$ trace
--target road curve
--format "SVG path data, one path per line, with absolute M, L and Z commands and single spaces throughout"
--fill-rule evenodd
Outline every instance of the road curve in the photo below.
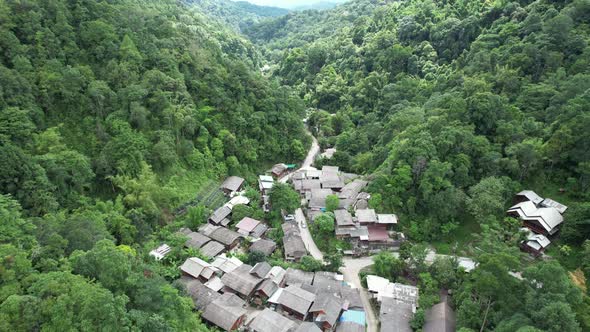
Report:
M 306 157 L 301 165 L 297 170 L 303 170 L 310 169 L 314 161 L 316 156 L 320 150 L 319 144 L 317 140 L 311 133 L 312 132 L 307 131 L 307 133 L 312 139 L 312 144 L 308 152 Z M 286 183 L 291 177 L 294 172 L 291 172 L 278 179 L 278 182 L 282 183 Z

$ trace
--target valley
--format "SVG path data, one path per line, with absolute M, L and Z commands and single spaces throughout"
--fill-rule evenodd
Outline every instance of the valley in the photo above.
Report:
M 590 330 L 590 147 L 590 0 L 401 1 L 371 0 L 280 4 L 222 0 L 95 0 L 0 1 L 0 331 L 141 331 L 372 332 L 417 331 L 580 332 Z

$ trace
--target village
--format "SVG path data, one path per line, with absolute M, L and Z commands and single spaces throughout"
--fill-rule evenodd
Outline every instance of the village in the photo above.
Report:
M 192 298 L 203 319 L 211 325 L 227 331 L 239 330 L 260 332 L 315 331 L 360 332 L 364 331 L 401 332 L 412 331 L 410 323 L 419 303 L 420 290 L 416 286 L 392 282 L 380 276 L 367 275 L 365 289 L 358 276 L 359 270 L 372 264 L 371 256 L 382 251 L 391 251 L 394 255 L 406 238 L 398 228 L 398 216 L 394 214 L 379 214 L 369 207 L 370 194 L 364 191 L 369 182 L 359 175 L 342 172 L 336 166 L 310 167 L 320 147 L 314 145 L 302 167 L 295 169 L 295 165 L 276 164 L 268 173 L 259 176 L 257 185 L 263 210 L 268 213 L 271 207 L 270 193 L 277 183 L 289 183 L 300 196 L 302 206 L 293 214 L 283 213 L 281 226 L 284 261 L 294 263 L 309 255 L 322 262 L 323 255 L 314 242 L 308 227 L 320 215 L 326 211 L 328 196 L 338 196 L 338 206 L 334 211 L 334 237 L 350 243 L 350 249 L 342 253 L 347 257 L 339 273 L 324 271 L 309 272 L 290 267 L 273 266 L 265 261 L 249 266 L 234 255 L 240 252 L 257 253 L 269 258 L 277 249 L 277 243 L 268 237 L 269 225 L 262 220 L 244 217 L 233 228 L 229 227 L 233 208 L 238 205 L 247 205 L 251 202 L 244 194 L 245 179 L 231 175 L 220 185 L 220 189 L 229 200 L 209 216 L 208 223 L 195 230 L 183 228 L 177 232 L 187 238 L 184 246 L 198 250 L 202 257 L 189 257 L 179 268 L 183 276 L 178 281 Z M 520 248 L 534 257 L 543 256 L 545 250 L 559 230 L 567 207 L 549 198 L 544 199 L 532 191 L 522 191 L 515 195 L 514 204 L 506 214 L 522 221 L 522 232 L 525 237 Z M 443 291 L 440 295 L 440 301 L 427 311 L 423 331 L 455 331 L 455 316 L 447 294 Z M 466 257 L 456 257 L 461 268 L 467 273 L 475 268 L 476 262 Z M 170 251 L 169 245 L 163 244 L 149 254 L 160 260 Z M 431 251 L 426 260 L 432 262 L 438 255 Z

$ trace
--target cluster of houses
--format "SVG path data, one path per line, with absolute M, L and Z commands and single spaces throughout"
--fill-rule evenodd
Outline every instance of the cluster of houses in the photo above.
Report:
M 521 220 L 523 224 L 522 232 L 526 234 L 526 240 L 522 242 L 521 248 L 535 256 L 540 256 L 551 242 L 550 238 L 556 235 L 564 221 L 563 215 L 568 207 L 549 198 L 542 198 L 533 191 L 527 190 L 520 192 L 515 195 L 514 205 L 507 211 L 507 215 Z
M 196 307 L 203 312 L 201 317 L 209 323 L 227 331 L 238 329 L 259 332 L 296 331 L 301 332 L 340 331 L 340 326 L 349 328 L 353 323 L 354 331 L 365 331 L 364 311 L 359 292 L 344 282 L 342 276 L 332 272 L 307 272 L 290 268 L 286 269 L 263 262 L 251 266 L 234 257 L 219 254 L 211 264 L 195 257 L 187 259 L 180 268 L 183 274 L 179 282 L 193 299 Z
M 208 218 L 208 223 L 203 225 L 196 231 L 186 228 L 179 229 L 179 234 L 187 237 L 185 247 L 198 250 L 203 257 L 210 259 L 234 249 L 246 238 L 251 242 L 249 250 L 259 252 L 267 256 L 271 255 L 277 248 L 277 244 L 273 241 L 269 239 L 263 238 L 269 227 L 263 222 L 252 218 L 246 217 L 239 221 L 235 226 L 235 230 L 229 229 L 233 208 L 238 205 L 246 205 L 250 203 L 249 199 L 243 195 L 242 191 L 244 183 L 244 179 L 236 176 L 230 176 L 224 181 L 220 187 L 224 194 L 230 197 L 229 201 L 222 206 L 216 209 Z M 166 243 L 149 252 L 155 259 L 160 260 L 172 250 Z
M 353 253 L 368 252 L 398 248 L 404 234 L 394 232 L 393 228 L 398 222 L 397 216 L 393 214 L 378 214 L 372 209 L 368 209 L 369 194 L 363 191 L 368 182 L 353 174 L 340 172 L 337 166 L 323 166 L 321 170 L 301 170 L 293 174 L 292 181 L 294 187 L 300 194 L 307 204 L 307 214 L 311 220 L 326 210 L 326 199 L 331 195 L 336 195 L 339 199 L 338 209 L 334 211 L 336 221 L 335 234 L 337 238 L 348 240 L 354 247 Z
M 244 263 L 229 253 L 236 251 L 243 238 L 250 239 L 249 251 L 269 256 L 276 250 L 276 243 L 263 237 L 268 228 L 264 223 L 253 218 L 245 217 L 236 224 L 234 229 L 229 228 L 233 207 L 240 204 L 249 204 L 248 199 L 241 195 L 244 179 L 230 176 L 219 188 L 230 198 L 228 203 L 215 210 L 208 219 L 208 223 L 199 227 L 197 231 L 186 228 L 180 229 L 178 233 L 186 237 L 185 247 L 199 250 L 201 257 L 190 257 L 180 267 L 183 276 L 177 281 L 192 298 L 197 309 L 203 311 L 201 317 L 209 323 L 227 331 L 239 329 L 260 332 L 294 331 L 301 332 L 339 331 L 348 332 L 360 332 L 365 330 L 365 315 L 359 291 L 343 281 L 342 275 L 328 272 L 307 272 L 291 268 L 285 269 L 262 262 L 252 266 Z M 307 253 L 296 223 L 286 221 L 283 226 L 286 261 L 297 261 Z M 259 176 L 259 184 L 263 195 L 268 195 L 273 183 L 272 177 Z M 172 249 L 164 244 L 149 253 L 157 259 L 161 259 Z
M 381 323 L 380 332 L 413 332 L 410 323 L 418 307 L 419 289 L 414 286 L 390 282 L 388 279 L 373 275 L 367 275 L 367 287 L 370 295 L 375 301 L 379 303 L 379 319 Z M 425 323 L 422 330 L 424 332 L 438 332 L 455 331 L 456 322 L 454 313 L 448 302 L 448 298 L 446 294 L 441 294 L 441 301 L 426 312 L 425 319 Z

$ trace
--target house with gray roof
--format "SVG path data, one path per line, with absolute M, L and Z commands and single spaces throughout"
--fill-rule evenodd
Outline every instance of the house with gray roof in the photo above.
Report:
M 268 227 L 266 224 L 260 223 L 262 224 L 257 225 L 254 229 L 250 234 L 250 236 L 254 239 L 260 238 L 265 234 L 268 229 Z
M 334 296 L 342 300 L 344 310 L 359 310 L 364 311 L 364 306 L 358 289 L 350 287 L 349 283 L 343 282 L 339 282 L 332 279 L 326 278 L 319 275 L 317 273 L 314 277 L 313 285 L 305 284 L 301 284 L 301 288 L 315 294 L 317 298 L 328 296 Z M 316 277 L 319 280 L 316 282 Z M 329 273 L 328 271 L 323 273 Z
M 396 215 L 394 214 L 377 214 L 377 223 L 380 225 L 386 225 L 384 226 L 394 225 L 398 223 L 398 219 Z
M 198 232 L 206 236 L 210 237 L 210 236 L 214 231 L 220 227 L 209 223 L 207 223 L 205 224 L 200 226 L 198 230 Z
M 534 203 L 535 205 L 540 204 L 543 200 L 544 199 L 535 192 L 531 190 L 523 190 L 515 195 L 515 203 L 525 202 L 526 201 L 530 201 Z
M 249 325 L 250 330 L 254 332 L 292 332 L 297 328 L 297 324 L 293 321 L 272 310 L 266 308 L 255 317 Z
M 536 233 L 548 236 L 556 234 L 559 230 L 564 220 L 562 214 L 567 210 L 567 206 L 559 203 L 549 198 L 542 198 L 532 190 L 525 190 L 515 194 L 515 205 L 510 208 L 507 212 L 508 215 L 522 220 L 525 226 L 529 228 Z
M 280 287 L 284 286 L 284 282 L 286 275 L 286 270 L 279 266 L 273 266 L 270 271 L 269 271 L 265 277 L 266 279 L 270 279 Z
M 423 327 L 423 332 L 452 332 L 456 331 L 456 319 L 455 314 L 453 310 L 449 304 L 446 296 L 444 296 L 443 300 L 428 310 L 425 315 L 425 323 Z
M 242 237 L 239 233 L 236 232 L 224 227 L 220 227 L 212 232 L 210 238 L 224 245 L 227 249 L 231 249 L 238 245 Z
M 260 262 L 256 264 L 255 264 L 253 268 L 250 270 L 250 274 L 252 274 L 260 278 L 265 278 L 265 277 L 270 271 L 272 267 L 269 263 L 265 262 Z
M 270 256 L 276 249 L 277 245 L 274 241 L 266 239 L 259 239 L 251 244 L 249 248 L 249 252 L 259 252 L 265 255 L 266 256 Z
M 319 179 L 303 179 L 305 180 L 301 180 L 301 191 L 304 192 L 309 192 L 315 189 L 321 189 L 321 183 Z
M 341 297 L 348 305 L 348 310 L 359 309 L 364 311 L 364 305 L 360 296 L 359 289 L 350 287 L 347 283 L 341 289 Z
M 222 244 L 216 241 L 210 241 L 198 250 L 204 256 L 209 258 L 213 258 L 225 251 L 225 246 Z
M 368 183 L 369 182 L 363 180 L 357 179 L 355 179 L 344 186 L 341 191 L 338 195 L 341 200 L 355 200 L 362 190 Z
M 240 191 L 243 186 L 244 182 L 244 179 L 240 177 L 236 176 L 230 176 L 224 181 L 220 187 L 220 188 L 225 194 L 230 196 L 234 194 L 235 192 Z
M 309 322 L 304 322 L 299 325 L 299 327 L 294 331 L 297 332 L 322 332 L 322 331 L 315 323 Z
M 534 256 L 540 256 L 551 243 L 551 241 L 545 236 L 541 234 L 537 234 L 533 233 L 529 228 L 524 227 L 519 230 L 526 235 L 526 239 L 520 245 L 521 249 L 529 253 Z
M 344 179 L 340 176 L 338 167 L 334 166 L 323 166 L 321 171 L 320 180 L 322 188 L 327 189 L 333 189 L 338 191 L 344 187 Z
M 415 310 L 415 306 L 393 298 L 383 298 L 380 308 L 379 317 L 381 323 L 380 332 L 413 332 L 410 323 L 413 317 Z
M 335 219 L 338 227 L 346 227 L 355 226 L 355 223 L 353 222 L 353 218 L 349 211 L 344 209 L 339 209 L 334 211 Z
M 224 254 L 221 255 L 217 256 L 216 256 L 215 260 L 211 263 L 212 265 L 213 266 L 220 270 L 224 273 L 229 273 L 233 271 L 243 264 L 243 262 L 236 257 L 228 257 Z
M 238 294 L 245 299 L 249 299 L 253 294 L 257 287 L 262 281 L 262 279 L 249 273 L 253 266 L 247 264 L 243 264 L 231 272 L 223 275 L 221 279 L 225 286 L 225 289 L 232 291 Z
M 307 250 L 300 234 L 298 228 L 295 224 L 291 223 L 283 223 L 282 227 L 284 235 L 283 238 L 284 251 L 285 259 L 288 261 L 298 261 L 307 254 Z
M 362 225 L 374 224 L 378 222 L 378 218 L 376 213 L 374 209 L 359 209 L 355 211 L 356 217 L 359 223 Z
M 284 250 L 285 260 L 292 262 L 298 261 L 307 254 L 306 248 L 304 243 L 300 235 L 296 234 L 288 235 L 283 237 Z
M 201 316 L 202 318 L 226 331 L 230 331 L 237 330 L 243 323 L 247 313 L 247 310 L 245 309 L 246 303 L 241 299 L 235 295 L 230 293 L 225 293 L 213 301 L 206 307 Z
M 340 295 L 340 291 L 343 286 L 343 276 L 339 274 L 332 272 L 321 271 L 317 271 L 314 275 L 313 286 L 319 289 L 319 292 L 326 294 L 335 294 L 338 296 Z
M 204 284 L 205 286 L 213 291 L 217 292 L 221 291 L 224 286 L 223 282 L 221 280 L 218 276 L 214 276 L 210 279 Z
M 536 233 L 548 236 L 557 233 L 564 219 L 557 209 L 553 207 L 538 207 L 531 201 L 525 201 L 512 206 L 507 212 L 507 214 L 513 217 L 521 219 L 526 227 L 528 227 Z
M 542 207 L 548 207 L 546 208 L 552 207 L 558 210 L 559 213 L 564 214 L 568 208 L 568 207 L 554 200 L 549 198 L 545 198 L 539 205 Z
M 315 299 L 315 294 L 309 292 L 304 290 L 300 286 L 291 285 L 286 288 L 282 289 L 282 291 L 278 297 L 277 301 L 276 301 L 280 309 L 289 313 L 298 319 L 305 320 L 308 314 L 310 308 Z
M 311 190 L 311 194 L 308 206 L 310 209 L 314 209 L 318 210 L 326 207 L 326 198 L 334 192 L 330 189 L 327 189 L 323 188 L 325 189 L 313 189 Z
M 209 218 L 209 222 L 210 222 L 215 225 L 219 225 L 225 220 L 223 219 L 228 219 L 228 218 L 232 212 L 232 210 L 227 206 L 225 205 L 220 207 L 213 212 Z
M 191 232 L 185 235 L 189 238 L 187 239 L 185 243 L 185 247 L 196 249 L 199 249 L 211 240 L 210 238 L 202 234 L 195 232 Z
M 272 176 L 278 178 L 282 176 L 286 173 L 288 169 L 287 165 L 283 163 L 278 163 L 280 164 L 276 164 L 272 167 L 271 172 Z
M 333 295 L 327 295 L 323 296 L 317 297 L 310 308 L 309 311 L 313 316 L 314 321 L 324 330 L 330 330 L 334 328 L 342 311 L 344 303 L 341 299 Z
M 196 308 L 199 310 L 202 310 L 214 300 L 221 296 L 218 292 L 212 290 L 207 287 L 200 281 L 191 277 L 187 276 L 182 276 L 177 282 L 185 293 L 192 298 Z
M 257 287 L 256 291 L 256 295 L 263 300 L 267 300 L 269 298 L 279 289 L 279 285 L 274 282 L 270 279 L 264 279 L 262 283 Z
M 206 262 L 199 258 L 195 257 L 192 257 L 185 260 L 185 262 L 181 265 L 180 269 L 183 274 L 190 276 L 196 279 L 199 279 L 204 281 L 208 280 L 215 275 L 216 269 Z
M 239 233 L 245 236 L 249 236 L 260 223 L 261 225 L 261 221 L 248 217 L 244 217 L 243 219 L 239 221 L 236 227 Z
M 286 271 L 285 279 L 285 283 L 287 286 L 292 285 L 300 285 L 305 284 L 312 285 L 314 277 L 314 272 L 308 272 L 297 269 L 289 268 Z

